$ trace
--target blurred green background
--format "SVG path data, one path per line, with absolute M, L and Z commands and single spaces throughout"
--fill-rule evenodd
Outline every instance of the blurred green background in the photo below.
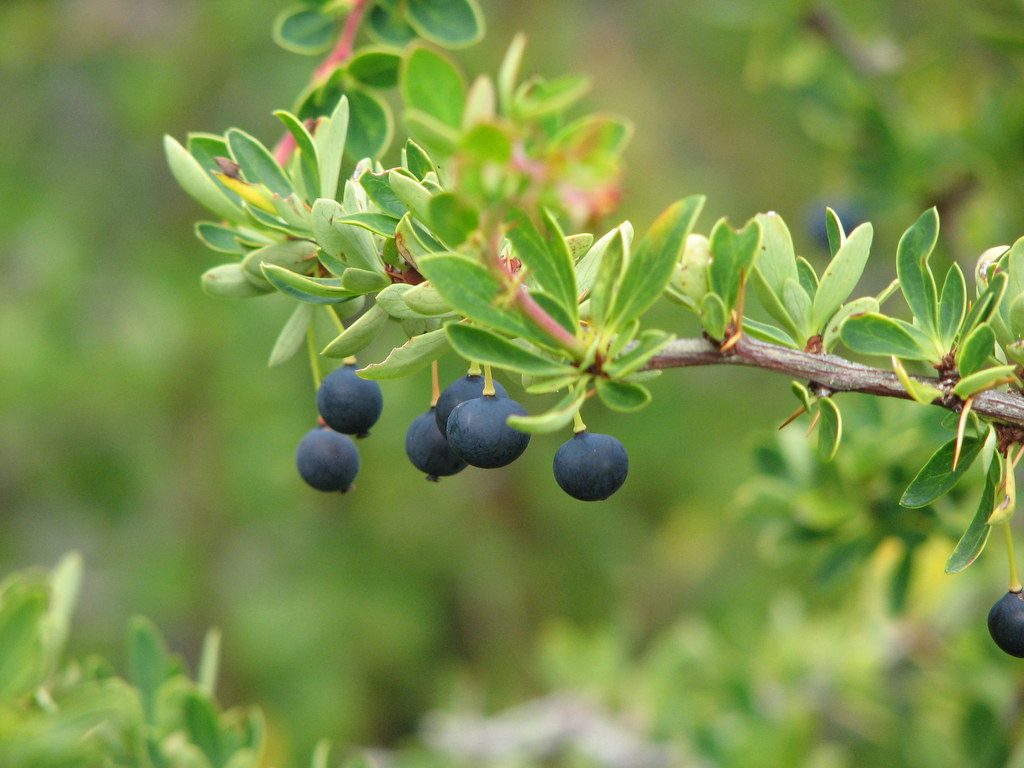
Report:
M 674 371 L 654 384 L 655 404 L 633 416 L 587 413 L 590 427 L 618 435 L 631 453 L 631 474 L 623 490 L 603 505 L 578 504 L 559 492 L 549 470 L 558 437 L 537 438 L 522 461 L 497 472 L 472 471 L 431 486 L 407 463 L 401 443 L 408 423 L 429 404 L 428 374 L 385 385 L 386 411 L 371 439 L 362 442 L 363 469 L 354 492 L 343 497 L 313 494 L 293 471 L 293 448 L 316 416 L 309 373 L 301 361 L 270 371 L 264 363 L 290 304 L 275 297 L 235 304 L 201 295 L 197 276 L 214 262 L 190 233 L 199 209 L 178 189 L 164 164 L 160 136 L 241 125 L 269 144 L 280 132 L 271 110 L 290 105 L 315 63 L 275 48 L 268 31 L 282 0 L 8 0 L 0 5 L 0 265 L 0 568 L 5 572 L 77 549 L 86 557 L 86 579 L 72 651 L 100 652 L 120 664 L 126 619 L 137 612 L 155 619 L 175 647 L 193 660 L 207 626 L 224 630 L 223 702 L 259 702 L 271 723 L 273 763 L 299 763 L 320 735 L 347 744 L 405 745 L 431 708 L 494 711 L 552 691 L 584 691 L 649 735 L 717 765 L 925 765 L 1002 764 L 1017 742 L 1019 668 L 990 647 L 983 618 L 1003 587 L 1002 562 L 990 552 L 968 576 L 943 577 L 947 530 L 924 525 L 904 612 L 887 609 L 885 583 L 910 538 L 887 538 L 860 566 L 819 585 L 813 542 L 781 544 L 757 507 L 755 446 L 766 443 L 793 406 L 785 380 L 752 371 Z M 874 270 L 863 293 L 888 283 L 897 236 L 928 204 L 941 204 L 945 253 L 970 269 L 978 252 L 1024 233 L 1023 18 L 1019 3 L 881 2 L 831 4 L 574 0 L 485 1 L 487 41 L 459 55 L 468 72 L 493 71 L 516 30 L 530 35 L 525 71 L 590 73 L 594 81 L 588 107 L 625 114 L 636 121 L 621 213 L 642 228 L 671 200 L 699 191 L 709 195 L 702 231 L 722 214 L 739 223 L 760 210 L 777 209 L 791 225 L 798 250 L 820 265 L 824 250 L 813 234 L 826 202 L 876 222 Z M 897 488 L 934 448 L 935 428 L 900 422 L 907 406 L 897 405 L 861 439 L 874 460 L 807 503 L 819 510 L 845 503 L 851 517 L 883 513 L 901 525 Z M 973 497 L 965 495 L 938 515 L 954 531 L 969 519 Z M 666 304 L 651 321 L 691 334 L 693 322 Z M 784 450 L 804 450 L 798 427 Z M 809 701 L 832 715 L 805 713 Z M 461 373 L 448 358 L 445 379 Z

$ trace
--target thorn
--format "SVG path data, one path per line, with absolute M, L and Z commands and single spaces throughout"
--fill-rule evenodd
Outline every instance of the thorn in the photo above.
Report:
M 805 433 L 805 436 L 809 436 L 814 429 L 818 423 L 820 418 L 820 410 L 815 413 L 815 414 L 810 425 Z
M 780 431 L 790 424 L 801 415 L 807 412 L 807 408 L 801 405 L 801 406 L 782 422 L 778 428 L 779 432 Z
M 952 470 L 955 471 L 959 462 L 966 426 L 967 419 L 972 407 L 974 398 L 972 396 L 967 399 L 961 412 L 958 424 L 956 440 L 952 463 Z

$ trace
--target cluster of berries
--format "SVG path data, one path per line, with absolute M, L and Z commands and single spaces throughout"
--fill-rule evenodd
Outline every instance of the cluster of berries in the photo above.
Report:
M 412 422 L 406 434 L 405 447 L 409 460 L 432 481 L 458 473 L 467 467 L 496 468 L 510 464 L 526 450 L 531 436 L 508 425 L 508 416 L 527 414 L 521 405 L 510 397 L 502 385 L 495 381 L 485 395 L 485 376 L 469 374 L 455 381 L 441 393 L 432 407 Z M 323 491 L 348 491 L 361 464 L 358 451 L 349 435 L 363 438 L 381 415 L 384 400 L 378 383 L 358 377 L 355 365 L 344 365 L 325 377 L 316 396 L 322 425 L 308 432 L 298 446 L 296 461 L 300 475 L 311 487 Z M 571 496 L 584 502 L 607 499 L 624 483 L 628 470 L 628 456 L 622 444 L 614 437 L 581 429 L 558 449 L 552 465 L 558 486 Z

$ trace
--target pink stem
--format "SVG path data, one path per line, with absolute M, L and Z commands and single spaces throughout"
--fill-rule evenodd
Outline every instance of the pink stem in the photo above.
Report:
M 342 33 L 335 47 L 314 72 L 313 77 L 314 82 L 326 77 L 338 66 L 351 57 L 358 31 L 369 5 L 369 0 L 354 0 L 352 8 L 345 22 Z M 286 132 L 274 147 L 273 154 L 279 165 L 284 166 L 289 160 L 297 145 L 294 138 L 290 132 Z

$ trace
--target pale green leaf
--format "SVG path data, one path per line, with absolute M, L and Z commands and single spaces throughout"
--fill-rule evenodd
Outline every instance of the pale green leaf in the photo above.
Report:
M 445 329 L 441 328 L 412 338 L 403 345 L 392 350 L 384 361 L 366 366 L 358 371 L 359 375 L 368 379 L 380 380 L 401 378 L 422 368 L 445 353 L 449 347 Z

